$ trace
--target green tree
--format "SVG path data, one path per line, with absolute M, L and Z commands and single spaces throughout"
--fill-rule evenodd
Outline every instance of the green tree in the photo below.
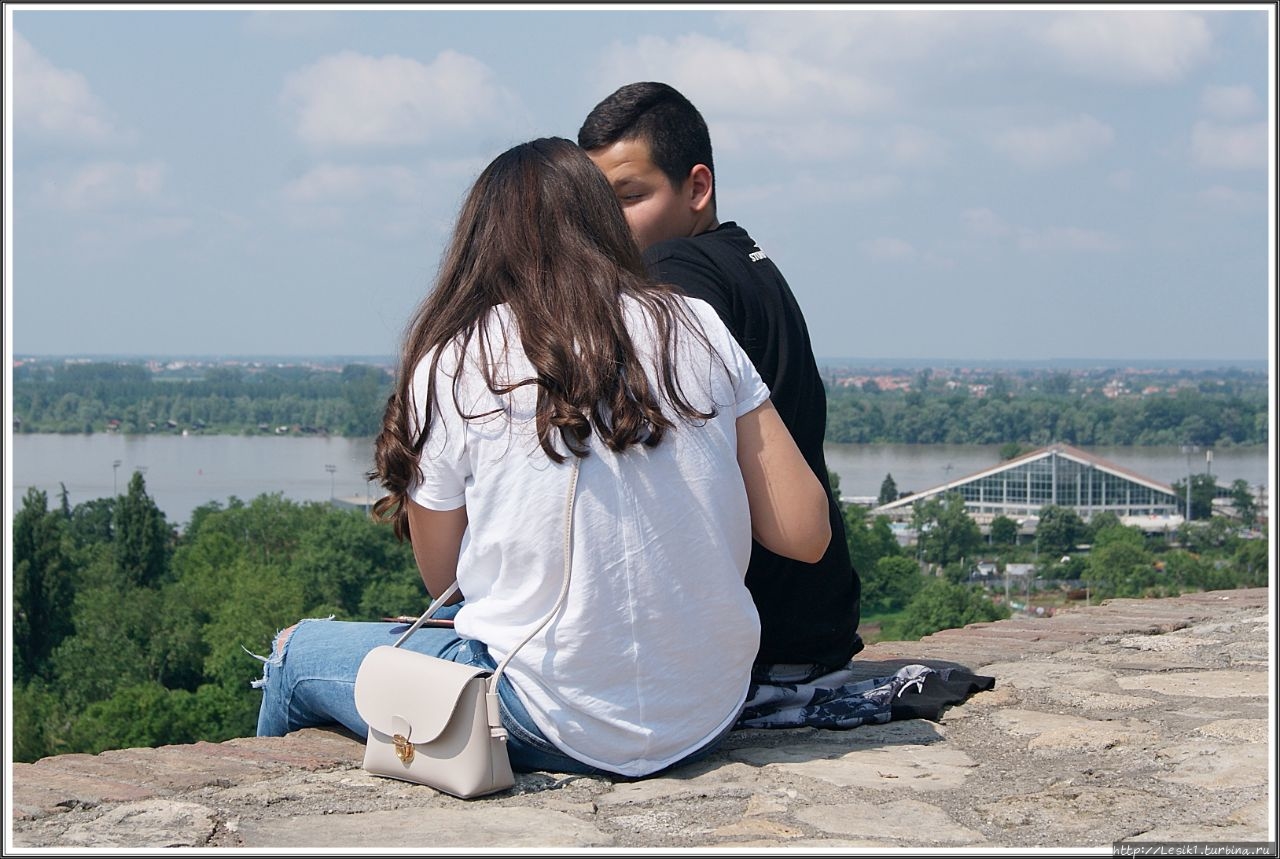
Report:
M 905 611 L 905 619 L 893 629 L 894 634 L 910 639 L 917 639 L 943 629 L 956 628 L 972 623 L 998 620 L 1010 616 L 1007 607 L 994 605 L 980 588 L 950 582 L 943 579 L 932 579 L 909 602 Z
M 78 712 L 95 702 L 107 699 L 120 687 L 161 679 L 162 668 L 149 654 L 150 637 L 160 621 L 158 592 L 152 589 L 111 582 L 81 590 L 76 594 L 74 613 L 76 633 L 66 638 L 54 652 L 51 662 L 59 692 L 71 711 Z
M 1094 551 L 1119 543 L 1126 543 L 1141 549 L 1145 547 L 1146 540 L 1142 531 L 1136 527 L 1117 524 L 1099 529 L 1094 534 L 1092 547 Z
M 994 517 L 990 525 L 990 536 L 992 544 L 999 546 L 1012 546 L 1016 544 L 1018 533 L 1018 524 L 1012 519 L 1002 514 Z
M 1054 372 L 1042 381 L 1042 390 L 1047 394 L 1061 396 L 1069 394 L 1072 386 L 1072 382 L 1070 374 L 1063 372 Z
M 899 492 L 891 473 L 887 473 L 879 489 L 878 504 L 883 505 L 895 501 L 899 498 Z
M 349 425 L 341 427 L 343 431 L 356 435 L 374 435 L 379 429 L 387 398 L 391 391 L 391 377 L 380 368 L 366 365 L 352 364 L 344 367 L 342 373 L 342 395 L 351 407 L 347 410 Z
M 1038 554 L 1057 557 L 1070 553 L 1080 541 L 1085 532 L 1084 523 L 1073 508 L 1051 505 L 1047 505 L 1039 510 L 1039 519 L 1036 530 L 1036 545 Z
M 860 576 L 873 568 L 880 555 L 879 548 L 867 520 L 868 510 L 860 505 L 851 504 L 845 506 L 843 513 L 846 539 L 853 568 L 859 572 Z
M 1159 584 L 1159 575 L 1154 565 L 1152 554 L 1143 548 L 1126 541 L 1119 541 L 1090 551 L 1088 562 L 1088 578 L 1100 595 L 1113 596 L 1142 596 L 1147 589 Z
M 157 746 L 193 742 L 198 739 L 191 693 L 184 690 L 171 690 L 156 682 L 147 682 L 118 689 L 110 698 L 91 704 L 74 721 L 71 728 L 71 745 L 80 751 L 95 754 L 107 749 Z
M 166 576 L 170 546 L 170 534 L 163 514 L 147 493 L 142 473 L 134 471 L 127 492 L 118 502 L 114 526 L 114 544 L 116 569 L 120 582 L 142 586 L 153 586 Z
M 1259 587 L 1266 586 L 1268 582 L 1269 561 L 1268 556 L 1268 540 L 1262 539 L 1241 540 L 1233 556 L 1234 565 L 1240 576 L 1239 584 L 1248 587 Z
M 1204 553 L 1220 547 L 1224 547 L 1236 539 L 1235 535 L 1238 527 L 1235 523 L 1223 516 L 1213 516 L 1205 519 L 1182 523 L 1177 530 L 1179 542 L 1193 551 Z
M 52 754 L 59 754 L 70 750 L 67 736 L 70 724 L 70 719 L 55 688 L 41 678 L 37 677 L 26 683 L 14 683 L 12 695 L 12 710 L 13 760 L 21 762 L 31 762 Z
M 1216 479 L 1213 475 L 1203 474 L 1192 474 L 1191 479 L 1191 520 L 1204 520 L 1210 518 L 1213 513 L 1213 501 L 1217 493 Z M 1179 500 L 1181 512 L 1186 515 L 1187 480 L 1183 479 L 1173 483 L 1171 487 Z
M 972 556 L 981 544 L 981 531 L 966 511 L 963 496 L 954 492 L 941 499 L 935 496 L 918 503 L 912 517 L 918 533 L 924 560 L 945 566 Z
M 1236 479 L 1231 485 L 1231 498 L 1237 514 L 1246 527 L 1251 527 L 1255 524 L 1257 517 L 1256 499 L 1250 491 L 1248 482 L 1243 479 Z M 1194 486 L 1193 488 L 1193 503 L 1194 501 Z
M 48 511 L 46 492 L 31 488 L 25 495 L 22 508 L 13 521 L 13 635 L 15 679 L 22 681 L 45 672 L 47 662 L 55 649 L 72 631 L 71 609 L 74 592 L 72 573 L 64 543 L 67 521 L 63 513 Z
M 1016 442 L 1007 442 L 1002 445 L 999 450 L 999 456 L 1002 461 L 1008 461 L 1016 458 L 1024 453 L 1023 445 Z
M 1210 590 L 1229 588 L 1233 586 L 1233 578 L 1230 571 L 1193 553 L 1181 550 L 1172 550 L 1162 556 L 1164 567 L 1164 578 L 1171 588 L 1178 591 L 1199 589 Z
M 82 502 L 73 508 L 69 522 L 69 530 L 76 548 L 100 544 L 110 544 L 114 538 L 114 527 L 116 498 L 101 498 Z
M 916 561 L 902 556 L 886 556 L 881 558 L 861 576 L 862 584 L 861 603 L 865 612 L 874 613 L 896 611 L 904 607 L 924 585 L 926 581 Z
M 1086 524 L 1085 535 L 1084 539 L 1091 543 L 1095 543 L 1097 534 L 1103 530 L 1114 527 L 1118 527 L 1122 525 L 1121 519 L 1115 512 L 1107 510 L 1093 513 L 1089 518 Z

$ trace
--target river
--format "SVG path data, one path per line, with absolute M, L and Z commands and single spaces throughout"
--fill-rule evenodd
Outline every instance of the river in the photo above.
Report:
M 364 475 L 372 463 L 372 440 L 329 437 L 126 435 L 101 433 L 92 435 L 23 434 L 12 435 L 12 511 L 17 511 L 29 486 L 48 492 L 50 505 L 56 505 L 61 483 L 66 485 L 71 505 L 125 491 L 134 470 L 142 470 L 148 492 L 172 524 L 186 524 L 195 508 L 213 500 L 225 504 L 232 495 L 246 502 L 263 493 L 279 492 L 296 501 L 324 501 L 335 498 L 359 504 L 378 497 L 378 485 L 366 481 Z M 826 449 L 829 468 L 839 476 L 844 497 L 877 496 L 886 474 L 892 474 L 899 491 L 919 491 L 998 464 L 999 445 L 828 444 Z M 1186 477 L 1189 459 L 1176 447 L 1095 447 L 1087 451 L 1138 473 L 1167 484 Z M 1190 469 L 1201 473 L 1208 467 L 1221 486 L 1243 477 L 1253 487 L 1271 482 L 1266 446 L 1217 449 L 1210 464 L 1202 452 L 1190 456 Z

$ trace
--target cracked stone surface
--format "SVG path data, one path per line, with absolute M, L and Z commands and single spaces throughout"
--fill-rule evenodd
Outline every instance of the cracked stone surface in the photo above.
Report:
M 820 808 L 805 808 L 797 815 L 799 819 L 825 832 L 836 834 L 865 836 L 873 834 L 880 840 L 889 839 L 906 842 L 918 842 L 924 834 L 932 844 L 955 844 L 972 845 L 986 840 L 981 833 L 958 824 L 939 808 L 917 800 L 903 799 L 879 805 L 864 802 L 848 803 Z
M 331 852 L 410 851 L 428 846 L 447 852 L 520 850 L 632 852 L 689 849 L 809 852 L 1082 849 L 1107 851 L 1115 841 L 1264 841 L 1274 836 L 1275 810 L 1267 793 L 1274 745 L 1269 735 L 1271 687 L 1267 589 L 1251 589 L 1156 600 L 1120 600 L 1043 619 L 1002 621 L 920 640 L 871 645 L 855 661 L 873 676 L 915 661 L 958 664 L 995 677 L 997 686 L 943 712 L 940 721 L 908 720 L 838 731 L 809 728 L 735 731 L 707 760 L 639 781 L 549 773 L 521 773 L 513 790 L 465 802 L 423 786 L 369 776 L 361 767 L 363 743 L 338 730 L 308 729 L 283 737 L 65 756 L 11 766 L 10 826 L 5 849 L 46 851 L 200 849 Z
M 1144 676 L 1119 678 L 1118 683 L 1123 689 L 1144 690 L 1169 695 L 1203 698 L 1263 697 L 1268 696 L 1267 677 L 1257 672 L 1239 671 L 1196 671 Z

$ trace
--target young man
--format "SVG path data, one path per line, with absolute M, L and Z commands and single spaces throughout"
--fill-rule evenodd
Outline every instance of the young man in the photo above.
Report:
M 594 107 L 579 131 L 578 142 L 612 184 L 652 276 L 711 304 L 739 342 L 771 391 L 772 400 L 812 470 L 827 489 L 832 537 L 824 558 L 812 565 L 781 558 L 755 543 L 745 580 L 762 619 L 761 645 L 755 668 L 758 681 L 778 683 L 802 682 L 845 665 L 864 646 L 858 633 L 860 581 L 850 561 L 840 507 L 830 490 L 823 448 L 826 420 L 826 398 L 802 312 L 781 272 L 739 225 L 717 220 L 711 143 L 704 118 L 682 94 L 664 83 L 640 82 L 622 87 Z

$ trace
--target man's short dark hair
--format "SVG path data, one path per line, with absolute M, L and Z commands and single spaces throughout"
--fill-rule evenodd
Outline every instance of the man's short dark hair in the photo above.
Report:
M 680 187 L 696 164 L 704 164 L 714 174 L 710 136 L 704 119 L 692 103 L 673 87 L 661 82 L 638 82 L 623 86 L 600 102 L 589 114 L 578 132 L 577 145 L 588 151 L 610 146 L 621 140 L 642 140 L 648 144 L 654 165 L 666 175 L 674 187 Z

